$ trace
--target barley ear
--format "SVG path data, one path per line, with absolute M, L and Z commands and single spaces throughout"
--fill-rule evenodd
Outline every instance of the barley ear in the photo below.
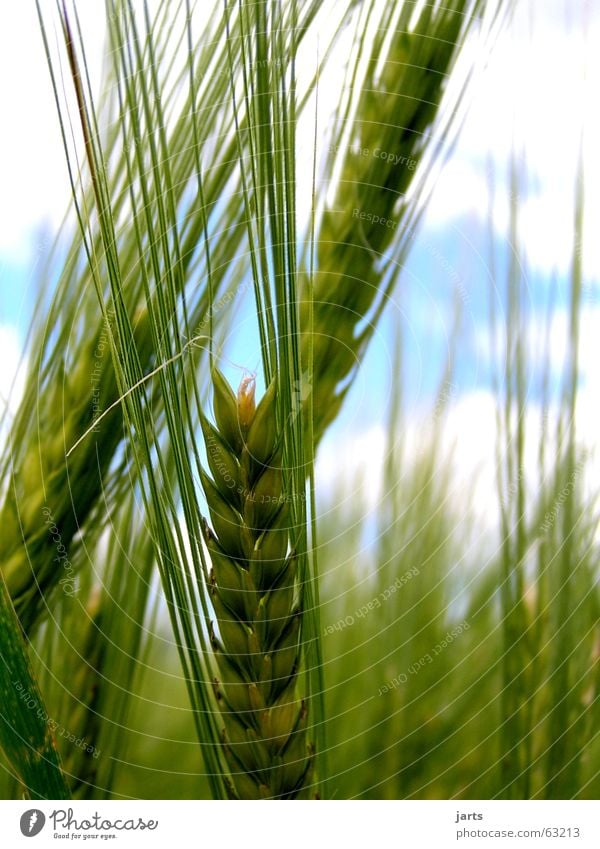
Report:
M 274 378 L 257 407 L 254 402 L 254 383 L 245 377 L 236 397 L 221 374 L 215 370 L 213 381 L 216 428 L 204 419 L 203 428 L 212 480 L 206 473 L 201 476 L 213 525 L 204 524 L 204 535 L 211 562 L 210 591 L 215 620 L 210 633 L 220 675 L 213 683 L 223 722 L 221 741 L 230 775 L 229 788 L 232 796 L 239 799 L 296 798 L 307 789 L 313 758 L 313 748 L 307 741 L 307 705 L 295 695 L 301 655 L 300 640 L 301 612 L 297 603 L 297 560 L 290 545 L 289 510 L 285 497 L 279 435 L 276 418 L 277 383 Z

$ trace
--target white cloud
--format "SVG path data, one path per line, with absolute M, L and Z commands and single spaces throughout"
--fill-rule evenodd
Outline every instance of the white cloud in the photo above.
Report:
M 498 236 L 507 237 L 509 213 L 507 163 L 513 146 L 526 172 L 526 191 L 522 201 L 519 234 L 532 267 L 546 271 L 569 269 L 573 247 L 573 203 L 580 137 L 585 133 L 585 187 L 594 187 L 600 183 L 600 162 L 595 153 L 600 146 L 600 113 L 592 107 L 600 87 L 600 54 L 593 47 L 600 37 L 600 4 L 573 4 L 566 0 L 520 0 L 513 24 L 499 38 L 486 69 L 476 76 L 470 98 L 470 111 L 455 152 L 438 179 L 426 220 L 434 228 L 468 212 L 485 220 L 489 207 L 487 162 L 493 163 L 496 185 L 494 218 Z M 587 190 L 583 255 L 586 274 L 600 279 L 600 244 L 594 235 L 600 225 L 600 193 Z
M 0 208 L 0 253 L 15 262 L 28 261 L 39 226 L 46 223 L 55 231 L 59 226 L 70 198 L 70 188 L 52 88 L 34 3 L 15 3 L 4 14 L 4 26 L 0 27 L 0 76 L 3 81 L 0 97 L 0 105 L 5 121 L 0 139 L 0 180 L 3 196 Z M 90 59 L 92 74 L 99 64 L 104 30 L 100 19 L 103 15 L 103 3 L 78 4 L 83 26 L 90 36 Z M 50 29 L 49 37 L 52 48 L 61 34 Z M 68 70 L 63 67 L 65 89 L 70 90 Z M 52 4 L 42 4 L 51 19 Z
M 376 508 L 381 496 L 382 470 L 387 449 L 385 427 L 381 424 L 373 424 L 365 430 L 340 434 L 339 429 L 335 428 L 329 431 L 319 449 L 315 471 L 319 489 L 323 489 L 324 493 L 335 493 L 338 504 L 358 498 L 368 511 Z

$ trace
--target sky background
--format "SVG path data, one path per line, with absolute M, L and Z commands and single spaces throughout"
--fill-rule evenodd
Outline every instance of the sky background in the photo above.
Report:
M 366 476 L 366 498 L 378 500 L 379 460 L 384 454 L 385 417 L 392 376 L 401 367 L 405 386 L 407 431 L 414 440 L 422 417 L 429 412 L 451 342 L 456 279 L 459 275 L 463 317 L 456 371 L 449 394 L 450 408 L 445 434 L 449 444 L 456 440 L 457 464 L 463 484 L 472 480 L 472 471 L 479 467 L 482 499 L 474 499 L 485 514 L 493 474 L 494 408 L 490 385 L 491 346 L 488 321 L 490 173 L 494 181 L 493 240 L 498 257 L 507 256 L 509 196 L 507 190 L 508 160 L 513 149 L 522 163 L 525 190 L 520 211 L 520 232 L 528 263 L 524 268 L 531 339 L 541 339 L 544 323 L 544 303 L 553 280 L 560 295 L 552 322 L 551 363 L 555 379 L 560 375 L 567 343 L 567 313 L 564 295 L 573 247 L 573 199 L 579 147 L 583 138 L 586 193 L 584 241 L 585 308 L 582 318 L 580 436 L 593 446 L 597 427 L 595 403 L 599 391 L 600 313 L 600 194 L 594 188 L 600 184 L 600 114 L 595 104 L 600 86 L 600 23 L 600 1 L 518 0 L 513 24 L 501 36 L 488 62 L 482 62 L 468 97 L 470 111 L 457 145 L 436 183 L 427 213 L 385 319 L 375 336 L 340 419 L 322 446 L 318 471 L 323 484 L 340 480 L 339 451 L 349 458 L 344 475 L 362 467 Z M 36 272 L 69 203 L 69 185 L 52 94 L 33 1 L 11 5 L 0 33 L 1 104 L 4 121 L 0 147 L 0 398 L 6 399 L 17 370 L 31 305 L 35 297 Z M 83 24 L 93 39 L 88 44 L 92 65 L 99 69 L 102 53 L 101 3 L 82 4 Z M 312 158 L 312 133 L 299 136 L 299 174 L 309 173 L 301 163 Z M 400 326 L 405 343 L 402 367 L 394 358 L 394 337 Z M 323 80 L 320 98 L 325 109 L 336 91 Z M 535 387 L 530 388 L 530 416 L 536 417 Z M 309 199 L 311 187 L 299 182 L 299 194 Z M 18 379 L 10 402 L 13 409 L 19 395 Z

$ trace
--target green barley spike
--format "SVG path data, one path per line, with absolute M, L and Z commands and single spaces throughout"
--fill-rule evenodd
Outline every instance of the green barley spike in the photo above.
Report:
M 98 413 L 108 410 L 119 397 L 115 374 L 108 350 L 108 330 L 105 322 L 81 347 L 74 368 L 57 368 L 46 393 L 40 393 L 31 410 L 31 424 L 15 447 L 10 484 L 0 504 L 0 567 L 24 633 L 31 634 L 44 614 L 52 594 L 61 588 L 68 593 L 73 593 L 75 577 L 70 559 L 73 540 L 95 507 L 112 458 L 123 435 L 122 415 L 118 408 L 113 409 L 102 421 L 73 457 L 67 460 L 66 452 L 96 419 Z M 152 344 L 146 307 L 138 307 L 134 338 L 141 361 L 146 363 L 152 360 Z
M 281 442 L 276 421 L 277 384 L 275 377 L 256 408 L 254 398 L 254 379 L 243 379 L 236 397 L 219 371 L 213 372 L 215 427 L 204 418 L 202 423 L 211 477 L 201 474 L 213 528 L 204 522 L 204 533 L 211 560 L 210 593 L 216 619 L 211 634 L 220 676 L 213 682 L 224 725 L 221 739 L 230 775 L 230 795 L 240 799 L 292 799 L 306 792 L 313 758 L 313 748 L 306 738 L 307 706 L 295 693 L 300 661 L 300 611 L 297 600 L 297 563 L 290 537 L 289 511 L 283 484 Z
M 317 442 L 338 413 L 375 326 L 371 322 L 360 328 L 385 289 L 381 263 L 387 251 L 414 227 L 416 200 L 409 195 L 422 156 L 432 144 L 429 138 L 438 118 L 447 80 L 461 46 L 462 32 L 467 31 L 478 7 L 465 0 L 454 0 L 434 12 L 433 4 L 424 4 L 411 27 L 403 14 L 389 41 L 381 38 L 373 52 L 357 108 L 353 140 L 346 149 L 335 199 L 325 210 L 318 235 L 313 299 L 314 319 L 313 333 L 309 332 L 309 298 L 301 303 L 303 367 L 308 368 L 311 347 L 314 366 L 314 434 Z

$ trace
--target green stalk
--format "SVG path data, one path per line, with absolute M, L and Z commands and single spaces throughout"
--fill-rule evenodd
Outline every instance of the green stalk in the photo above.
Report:
M 574 233 L 576 247 L 573 252 L 570 285 L 568 361 L 564 377 L 563 396 L 564 431 L 566 436 L 565 462 L 563 483 L 570 491 L 562 508 L 561 525 L 561 545 L 558 557 L 558 597 L 556 601 L 556 613 L 552 667 L 553 671 L 549 682 L 553 697 L 553 706 L 550 716 L 550 744 L 547 756 L 548 798 L 571 798 L 576 787 L 580 757 L 573 757 L 574 752 L 578 754 L 575 718 L 580 707 L 577 703 L 578 688 L 573 674 L 576 648 L 573 618 L 573 606 L 576 583 L 581 565 L 578 555 L 577 539 L 579 519 L 575 516 L 576 493 L 581 485 L 576 481 L 579 474 L 576 462 L 576 404 L 579 379 L 579 344 L 582 291 L 582 260 L 584 197 L 583 157 L 580 150 L 576 187 Z

